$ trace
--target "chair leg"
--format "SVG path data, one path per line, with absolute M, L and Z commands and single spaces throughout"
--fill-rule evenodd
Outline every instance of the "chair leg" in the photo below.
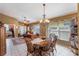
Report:
M 50 51 L 49 56 L 52 56 L 52 52 L 51 53 Z
M 31 53 L 27 52 L 27 56 L 31 55 L 29 54 Z
M 54 49 L 57 53 L 56 47 L 54 47 Z
M 28 51 L 27 53 L 27 57 L 29 55 Z
M 52 54 L 54 57 L 54 51 L 53 49 Z
M 52 51 L 52 55 L 54 55 L 54 48 L 52 48 L 51 53 Z
M 49 56 L 54 56 L 54 52 L 51 52 Z
M 49 55 L 50 56 L 51 56 L 50 52 Z

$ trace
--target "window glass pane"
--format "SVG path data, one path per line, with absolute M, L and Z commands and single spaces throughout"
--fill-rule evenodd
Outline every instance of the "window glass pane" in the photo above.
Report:
M 62 21 L 64 22 L 60 22 L 59 25 L 59 31 L 70 31 L 70 25 L 71 25 L 70 21 Z
M 19 34 L 23 35 L 23 34 L 27 33 L 25 32 L 27 31 L 26 26 L 19 26 Z
M 60 31 L 59 34 L 59 39 L 62 40 L 69 41 L 70 36 L 70 32 L 64 31 Z
M 9 30 L 9 25 L 8 24 L 4 24 L 5 29 L 6 27 L 6 32 L 10 31 Z
M 48 32 L 47 37 L 49 37 L 50 33 L 53 33 L 58 36 L 59 39 L 62 40 L 69 41 L 70 35 L 70 33 L 71 29 L 70 31 L 71 21 L 67 20 L 69 21 L 66 20 L 66 21 L 55 22 L 51 24 L 48 25 L 48 29 L 47 34 Z
M 59 36 L 58 31 L 58 26 L 57 22 L 53 22 L 55 23 L 49 24 L 47 34 L 47 36 L 48 38 L 51 33 L 56 35 Z
M 32 27 L 32 31 L 34 34 L 39 33 L 40 35 L 40 25 L 38 24 L 33 26 Z

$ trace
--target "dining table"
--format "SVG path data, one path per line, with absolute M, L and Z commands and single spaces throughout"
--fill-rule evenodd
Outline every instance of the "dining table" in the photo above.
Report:
M 40 44 L 40 42 L 45 41 L 40 38 L 35 38 L 37 39 L 33 39 L 32 42 L 31 40 L 32 44 Z
M 39 52 L 38 51 L 39 55 L 43 55 L 41 54 L 42 52 L 42 47 L 44 47 L 48 45 L 49 43 L 47 41 L 40 38 L 35 38 L 37 39 L 33 39 L 31 42 L 33 46 L 39 46 L 39 50 L 38 48 Z
M 47 41 L 40 38 L 35 38 L 37 39 L 33 39 L 31 42 L 33 45 L 36 44 L 40 46 L 44 46 L 48 44 L 48 42 Z

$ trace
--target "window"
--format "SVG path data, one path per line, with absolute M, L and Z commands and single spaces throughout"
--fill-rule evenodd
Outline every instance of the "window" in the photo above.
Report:
M 40 25 L 38 23 L 37 25 L 33 25 L 32 27 L 32 31 L 34 34 L 39 33 L 40 35 Z
M 21 35 L 25 34 L 27 30 L 26 27 L 27 26 L 19 26 L 19 34 Z
M 70 35 L 70 29 L 71 21 L 63 21 L 61 22 L 55 22 L 51 24 L 48 25 L 47 37 L 48 36 L 49 38 L 49 34 L 52 33 L 53 33 L 58 36 L 59 39 L 62 40 L 69 41 Z
M 49 37 L 50 34 L 53 33 L 57 35 L 58 36 L 59 36 L 58 31 L 58 26 L 57 22 L 55 22 L 53 23 L 48 25 L 47 37 Z
M 5 29 L 6 27 L 6 32 L 10 31 L 9 30 L 9 25 L 8 24 L 4 24 Z
M 64 22 L 60 22 L 59 25 L 59 39 L 67 41 L 69 41 L 70 35 L 70 28 L 71 22 L 69 21 L 62 21 Z

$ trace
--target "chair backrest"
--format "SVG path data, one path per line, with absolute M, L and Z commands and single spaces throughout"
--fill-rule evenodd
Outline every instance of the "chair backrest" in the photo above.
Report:
M 30 39 L 32 38 L 25 37 L 24 39 L 26 43 L 32 40 Z
M 27 45 L 27 51 L 31 53 L 32 53 L 34 49 L 33 50 L 33 46 L 31 42 L 32 41 L 30 41 L 26 43 Z
M 35 50 L 38 50 L 39 49 L 39 45 L 35 44 L 33 46 Z
M 53 40 L 51 44 L 53 46 L 55 46 L 58 38 L 55 34 L 53 37 Z
M 46 41 L 49 43 L 43 46 L 42 47 L 43 51 L 48 51 L 50 48 L 50 41 Z
M 54 47 L 56 46 L 56 41 L 52 41 L 51 46 Z

